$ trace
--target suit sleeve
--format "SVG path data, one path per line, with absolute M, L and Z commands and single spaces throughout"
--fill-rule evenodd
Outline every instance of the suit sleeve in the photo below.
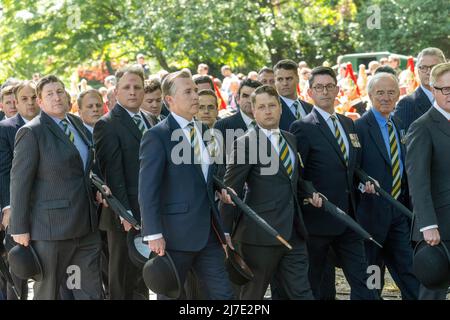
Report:
M 400 120 L 399 124 L 401 125 L 401 129 L 406 129 L 405 126 L 407 121 L 408 113 L 408 112 L 411 108 L 411 106 L 406 98 L 404 98 L 399 101 L 394 111 L 394 117 L 396 117 Z
M 94 141 L 96 149 L 96 155 L 106 183 L 110 188 L 112 193 L 127 210 L 131 210 L 127 194 L 122 152 L 123 152 L 120 145 L 119 139 L 111 124 L 100 119 L 96 124 L 94 130 Z
M 409 130 L 407 138 L 407 147 L 406 166 L 409 188 L 413 203 L 413 210 L 418 230 L 431 225 L 438 225 L 438 223 L 431 194 L 431 158 L 433 153 L 431 137 L 427 127 L 421 123 L 413 123 Z
M 306 132 L 305 131 L 305 126 L 300 121 L 296 121 L 291 124 L 290 131 L 296 137 L 297 145 L 297 150 L 301 157 L 302 163 L 299 163 L 300 167 L 299 172 L 301 178 L 303 176 L 304 168 L 303 168 L 306 164 L 308 159 L 310 146 L 310 142 Z M 299 185 L 298 192 L 298 196 L 301 200 L 310 197 L 305 193 Z
M 31 128 L 23 127 L 17 133 L 15 141 L 14 156 L 12 163 L 11 176 L 11 213 L 9 229 L 9 234 L 21 234 L 30 232 L 30 205 L 33 185 L 34 185 L 39 164 L 39 147 L 38 142 Z
M 141 142 L 139 160 L 140 158 L 139 185 L 139 203 L 141 212 L 143 232 L 141 233 L 145 236 L 153 235 L 163 233 L 162 223 L 160 214 L 161 212 L 161 187 L 163 184 L 164 175 L 166 164 L 166 155 L 163 142 L 153 130 L 149 130 L 145 134 Z
M 0 127 L 0 210 L 0 219 L 2 218 L 2 214 L 1 210 L 6 207 L 10 205 L 10 173 L 12 161 L 13 153 L 12 155 L 13 146 L 11 146 L 8 136 L 7 127 Z
M 243 199 L 244 190 L 244 186 L 252 166 L 249 162 L 248 150 L 246 148 L 247 144 L 245 139 L 237 139 L 234 144 L 234 148 L 230 159 L 234 159 L 233 163 L 229 163 L 226 168 L 226 171 L 224 177 L 224 184 L 236 191 L 239 198 Z M 239 210 L 235 207 L 231 205 L 221 203 L 221 215 L 225 233 L 231 233 L 234 224 L 238 216 Z M 246 155 L 244 159 L 242 159 L 242 155 Z

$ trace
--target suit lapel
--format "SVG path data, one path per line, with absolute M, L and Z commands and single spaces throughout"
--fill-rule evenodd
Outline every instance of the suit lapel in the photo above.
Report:
M 282 98 L 280 96 L 280 100 L 282 107 L 282 117 L 284 113 L 287 120 L 288 119 L 289 122 L 292 122 L 296 120 L 295 117 L 291 111 L 291 110 Z
M 127 128 L 130 133 L 140 142 L 142 137 L 142 133 L 141 132 L 126 110 L 121 106 L 116 104 L 112 111 L 114 115 L 115 116 L 119 118 L 120 118 L 120 123 Z M 144 116 L 143 118 L 149 128 L 150 126 L 147 120 L 146 120 Z
M 416 91 L 416 95 L 418 102 L 416 105 L 420 112 L 422 114 L 426 113 L 432 105 L 426 94 L 422 89 L 420 85 Z
M 353 164 L 356 157 L 355 150 L 355 149 L 352 144 L 352 140 L 350 138 L 350 133 L 356 135 L 356 133 L 351 131 L 351 128 L 348 126 L 346 121 L 343 120 L 345 120 L 343 115 L 339 114 L 337 114 L 337 116 L 344 130 L 348 143 L 348 149 L 349 147 L 348 154 L 349 154 L 348 167 L 351 167 L 351 164 Z
M 245 131 L 247 131 L 247 129 L 248 129 L 242 116 L 240 111 L 238 111 L 237 115 L 236 113 L 237 128 L 241 128 Z
M 398 129 L 402 127 L 399 124 L 399 119 L 393 115 L 391 116 L 392 122 L 393 122 L 398 136 L 400 147 L 401 155 L 401 159 L 404 164 L 405 164 L 406 158 L 405 160 L 406 151 L 406 147 L 404 143 L 404 133 L 401 132 L 404 130 Z
M 320 130 L 326 138 L 336 152 L 343 163 L 345 166 L 345 160 L 336 138 L 332 133 L 330 129 L 327 124 L 323 118 L 317 111 L 313 109 L 312 113 Z
M 450 123 L 437 109 L 433 107 L 430 112 L 430 116 L 432 117 L 433 121 L 437 123 L 440 130 L 442 132 L 449 137 L 450 137 Z
M 383 137 L 379 126 L 373 113 L 374 112 L 369 112 L 368 115 L 369 133 L 386 162 L 390 165 L 391 165 L 391 161 L 387 152 Z
M 206 181 L 202 170 L 201 165 L 194 162 L 194 150 L 190 142 L 186 136 L 183 130 L 182 138 L 183 141 L 186 145 L 186 147 L 182 149 L 185 150 L 185 148 L 190 148 L 191 157 L 190 158 L 191 163 L 194 167 L 196 171 L 200 174 L 202 181 Z M 178 123 L 175 119 L 170 113 L 167 118 L 168 124 L 169 122 L 169 127 L 171 131 L 171 136 L 173 131 L 178 130 L 182 130 L 182 129 Z M 171 141 L 174 145 L 178 143 L 180 143 L 180 141 Z M 202 132 L 198 132 L 198 133 L 201 137 Z M 209 174 L 211 170 L 208 170 L 208 176 L 210 175 Z

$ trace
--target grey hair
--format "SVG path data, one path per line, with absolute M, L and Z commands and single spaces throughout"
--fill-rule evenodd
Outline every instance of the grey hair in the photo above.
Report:
M 370 93 L 372 92 L 374 86 L 377 81 L 383 78 L 389 78 L 393 80 L 396 84 L 397 90 L 399 90 L 399 82 L 397 78 L 397 77 L 392 74 L 385 72 L 379 72 L 381 73 L 376 73 L 369 81 L 367 88 L 367 92 Z
M 418 54 L 417 59 L 417 63 L 420 63 L 420 61 L 423 57 L 424 56 L 433 56 L 437 57 L 440 61 L 440 63 L 446 62 L 446 59 L 444 54 L 442 50 L 438 48 L 433 47 L 429 47 L 424 49 Z

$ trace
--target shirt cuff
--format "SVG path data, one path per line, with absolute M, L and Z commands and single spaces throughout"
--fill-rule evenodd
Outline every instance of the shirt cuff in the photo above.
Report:
M 162 233 L 158 233 L 160 234 L 149 235 L 144 237 L 143 240 L 144 241 L 151 241 L 163 238 L 163 237 Z
M 423 232 L 427 230 L 438 228 L 438 225 L 431 225 L 420 229 L 420 232 Z
M 6 209 L 10 209 L 11 206 L 9 205 L 7 206 L 2 209 L 2 214 Z

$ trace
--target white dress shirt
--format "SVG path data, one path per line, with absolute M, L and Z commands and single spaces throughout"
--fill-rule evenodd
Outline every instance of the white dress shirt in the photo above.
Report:
M 200 139 L 201 157 L 201 166 L 203 175 L 206 182 L 208 176 L 209 166 L 212 162 L 212 159 L 210 158 L 208 150 L 200 136 L 201 131 L 197 122 L 192 120 L 193 121 L 188 121 L 188 120 L 172 112 L 171 114 L 182 129 L 188 141 L 190 142 L 190 128 L 188 125 L 192 122 L 194 123 L 196 130 L 196 139 Z M 162 238 L 164 234 L 160 233 L 157 234 L 145 236 L 143 240 L 146 241 L 156 240 Z
M 307 114 L 303 107 L 302 103 L 299 100 L 299 99 L 294 100 L 281 96 L 280 97 L 287 105 L 294 116 L 296 116 L 296 111 L 293 107 L 294 102 L 298 101 L 298 109 L 300 112 L 301 118 L 303 118 L 307 116 Z
M 335 136 L 335 129 L 333 121 L 331 118 L 332 113 L 331 115 L 327 112 L 316 106 L 314 106 L 314 108 L 324 119 L 332 133 L 333 136 Z M 336 114 L 337 113 L 333 113 L 337 120 L 336 122 L 340 131 L 342 137 L 346 148 L 346 154 L 348 160 L 349 158 L 349 141 L 348 141 L 346 132 L 340 123 L 339 119 Z
M 265 134 L 272 144 L 277 153 L 279 154 L 280 150 L 279 149 L 279 140 L 278 135 L 282 135 L 279 128 L 278 129 L 274 129 L 268 130 L 260 127 L 261 131 Z M 295 155 L 288 143 L 287 139 L 283 136 L 285 140 L 288 147 L 291 160 L 292 164 L 293 167 L 295 163 Z M 273 134 L 276 133 L 278 134 Z

